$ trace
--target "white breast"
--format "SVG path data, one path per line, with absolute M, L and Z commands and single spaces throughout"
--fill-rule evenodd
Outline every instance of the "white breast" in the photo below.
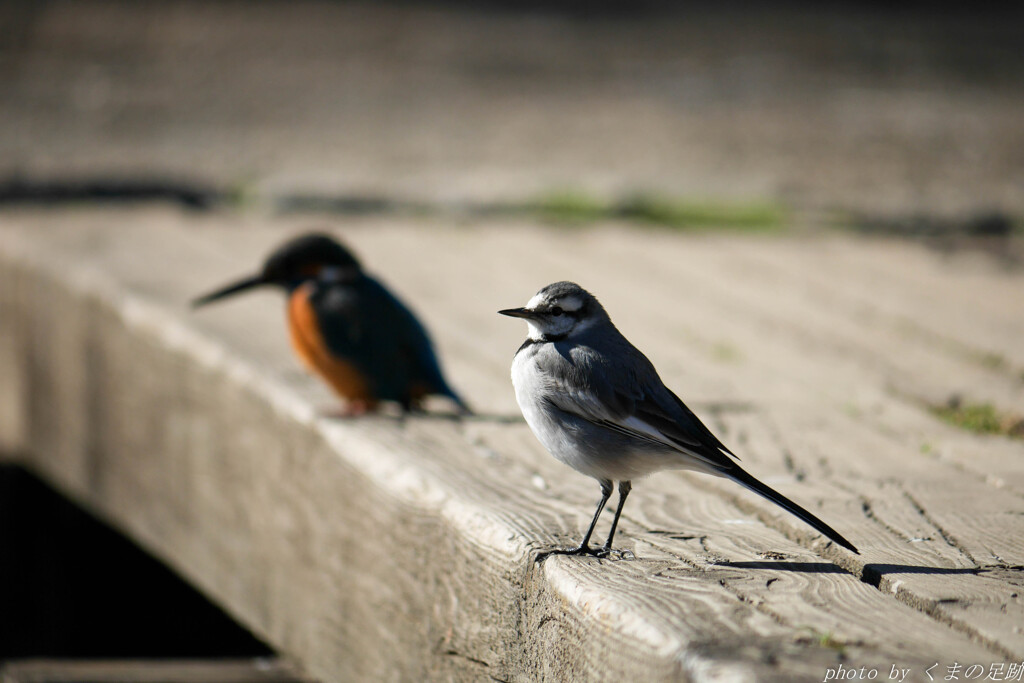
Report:
M 543 418 L 542 412 L 540 408 L 541 398 L 547 390 L 542 373 L 537 369 L 534 358 L 536 354 L 534 349 L 528 348 L 518 353 L 512 362 L 511 376 L 518 404 L 527 422 L 538 438 L 537 426 Z
M 575 435 L 568 431 L 552 413 L 549 405 L 543 398 L 555 390 L 543 372 L 537 367 L 536 360 L 538 354 L 543 353 L 544 349 L 528 348 L 520 352 L 513 361 L 511 373 L 518 404 L 531 430 L 544 447 L 558 460 L 590 476 L 598 476 L 591 473 L 590 463 L 584 458 L 581 446 L 576 440 Z

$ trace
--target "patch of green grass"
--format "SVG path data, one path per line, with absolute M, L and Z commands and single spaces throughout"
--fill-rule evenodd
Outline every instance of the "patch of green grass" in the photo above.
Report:
M 842 655 L 846 654 L 847 643 L 835 638 L 831 631 L 820 631 L 819 629 L 809 626 L 802 626 L 801 629 L 808 632 L 809 637 L 802 637 L 799 639 L 808 642 L 813 642 L 819 646 L 833 650 Z
M 781 204 L 770 201 L 722 201 L 685 199 L 649 193 L 640 193 L 619 199 L 606 199 L 578 190 L 560 190 L 544 194 L 526 204 L 525 209 L 551 221 L 576 224 L 616 219 L 680 229 L 723 228 L 768 231 L 783 228 L 788 213 Z
M 254 183 L 246 180 L 240 180 L 228 188 L 225 193 L 224 200 L 227 205 L 234 209 L 244 209 L 252 207 L 256 203 L 257 197 L 257 191 Z
M 1019 438 L 1024 437 L 1024 421 L 1021 417 L 1002 413 L 989 403 L 979 404 L 964 403 L 956 398 L 944 405 L 934 406 L 929 406 L 930 412 L 947 422 L 963 429 L 980 434 L 999 434 Z
M 717 361 L 725 363 L 735 363 L 743 360 L 743 353 L 737 348 L 727 342 L 716 342 L 711 348 L 712 355 Z
M 836 639 L 830 631 L 820 634 L 817 640 L 819 646 L 837 651 L 841 654 L 845 654 L 846 644 Z
M 782 228 L 786 218 L 786 211 L 779 203 L 768 201 L 748 201 L 742 202 L 702 200 L 688 200 L 650 194 L 638 194 L 623 200 L 616 205 L 617 215 L 626 219 L 683 229 L 721 227 L 749 230 L 772 230 Z
M 995 352 L 979 351 L 976 357 L 979 364 L 988 369 L 993 370 L 1004 370 L 1009 367 L 1009 363 L 1003 355 Z
M 591 195 L 576 190 L 561 190 L 542 195 L 534 202 L 529 203 L 531 207 L 543 218 L 554 221 L 575 223 L 592 222 L 603 219 L 609 218 L 612 214 L 610 205 Z

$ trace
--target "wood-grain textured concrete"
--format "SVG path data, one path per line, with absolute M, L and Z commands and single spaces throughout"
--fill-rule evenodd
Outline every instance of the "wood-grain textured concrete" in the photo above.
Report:
M 1023 405 L 1024 274 L 975 253 L 941 254 L 912 244 L 822 236 L 813 239 L 689 236 L 605 226 L 590 230 L 548 230 L 522 224 L 464 225 L 373 219 L 346 222 L 337 232 L 422 315 L 433 333 L 452 381 L 482 414 L 462 422 L 444 416 L 331 419 L 334 398 L 288 354 L 281 296 L 262 292 L 199 311 L 188 310 L 189 297 L 254 268 L 270 247 L 308 223 L 240 215 L 190 215 L 167 210 L 5 212 L 0 225 L 0 339 L 3 396 L 21 396 L 25 406 L 0 424 L 20 435 L 28 465 L 149 549 L 270 643 L 322 680 L 822 680 L 829 666 L 908 667 L 917 681 L 931 663 L 1019 661 L 1024 657 L 1024 476 L 1024 441 L 966 433 L 931 416 L 923 404 L 955 394 L 1020 415 Z M 618 541 L 637 558 L 615 561 L 557 557 L 535 566 L 537 550 L 576 539 L 589 518 L 597 486 L 549 458 L 519 418 L 507 374 L 511 356 L 524 334 L 521 323 L 496 316 L 555 279 L 575 279 L 600 297 L 622 331 L 655 362 L 663 377 L 739 455 L 752 473 L 823 517 L 862 550 L 860 557 L 838 549 L 781 511 L 721 480 L 668 472 L 635 483 Z
M 81 660 L 56 658 L 21 660 L 0 665 L 0 682 L 5 683 L 312 683 L 285 663 L 275 659 L 182 660 L 178 659 L 161 660 L 151 659 L 125 660 Z

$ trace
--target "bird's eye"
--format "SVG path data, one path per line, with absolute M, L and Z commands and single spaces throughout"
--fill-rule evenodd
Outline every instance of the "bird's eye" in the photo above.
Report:
M 554 306 L 550 311 L 551 315 L 556 316 L 561 316 L 563 313 L 563 309 L 557 306 Z

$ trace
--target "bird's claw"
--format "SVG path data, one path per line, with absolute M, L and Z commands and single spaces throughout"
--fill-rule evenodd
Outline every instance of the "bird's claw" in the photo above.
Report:
M 592 555 L 601 559 L 608 559 L 613 561 L 624 560 L 631 560 L 636 558 L 633 552 L 629 550 L 616 550 L 606 546 L 604 546 L 593 550 Z
M 595 557 L 599 559 L 634 559 L 634 554 L 630 551 L 613 550 L 607 546 L 603 546 L 595 548 L 588 546 L 578 546 L 574 548 L 562 549 L 554 549 L 540 553 L 536 558 L 535 563 L 542 563 L 551 556 L 556 555 L 561 555 L 578 556 L 585 555 Z
M 358 399 L 346 402 L 341 408 L 331 408 L 320 411 L 320 415 L 327 418 L 345 420 L 359 418 L 367 416 L 377 412 L 378 405 L 376 401 L 370 401 Z
M 362 417 L 374 411 L 375 405 L 369 401 L 356 399 L 349 401 L 342 410 L 342 415 L 348 417 Z

